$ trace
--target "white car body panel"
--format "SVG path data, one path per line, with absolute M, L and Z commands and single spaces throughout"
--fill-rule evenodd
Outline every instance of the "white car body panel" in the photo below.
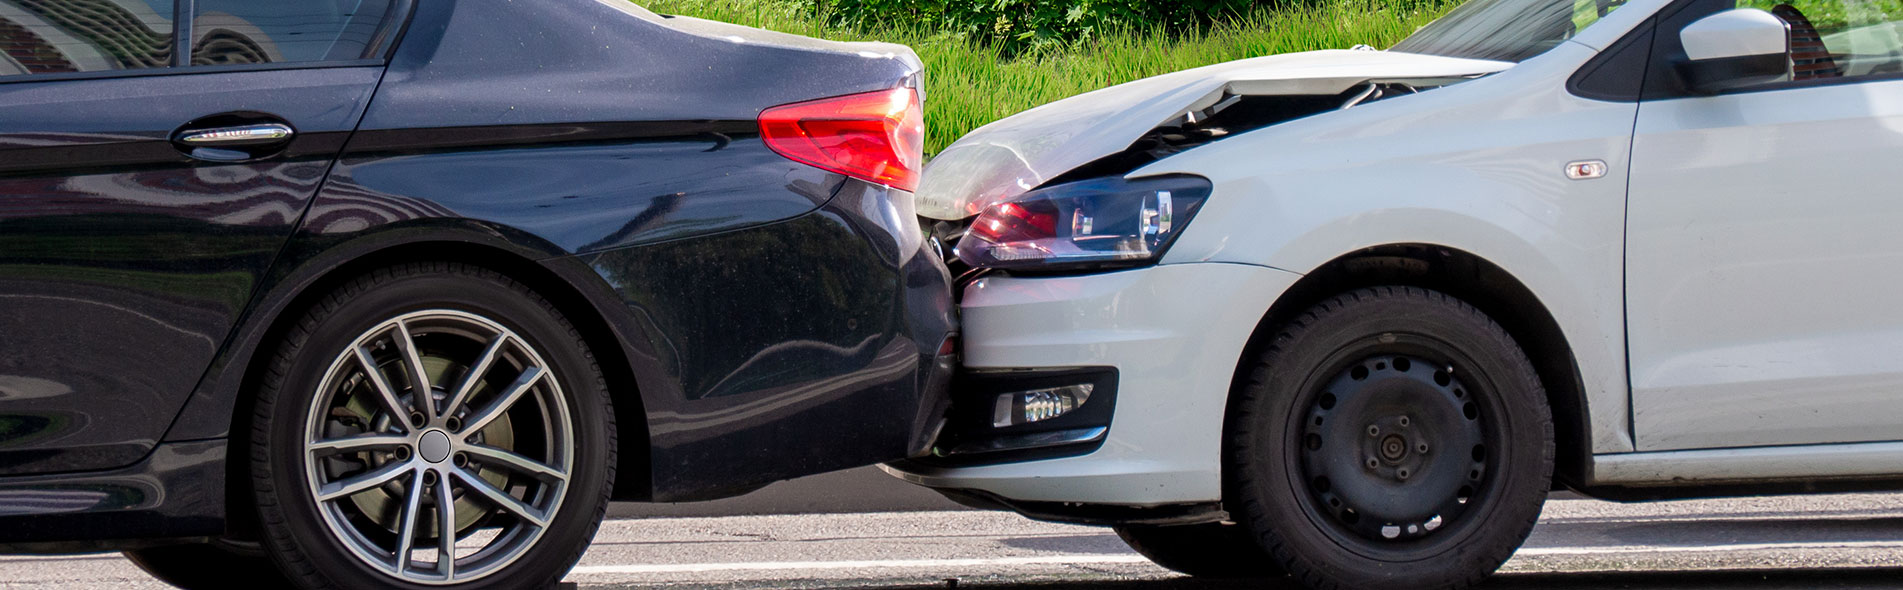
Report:
M 1870 82 L 1650 102 L 1642 104 L 1635 138 L 1627 270 L 1634 419 L 1640 451 L 1903 440 L 1903 315 L 1897 314 L 1896 294 L 1903 284 L 1903 210 L 1896 207 L 1894 186 L 1896 155 L 1903 152 L 1903 80 Z
M 967 363 L 975 369 L 1117 367 L 1124 384 L 1104 447 L 1085 456 L 973 467 L 892 466 L 893 474 L 926 486 L 990 492 L 1007 500 L 1141 506 L 1220 502 L 1222 413 L 1242 346 L 1270 305 L 1296 281 L 1331 262 L 1376 246 L 1418 244 L 1463 251 L 1498 266 L 1532 292 L 1559 326 L 1583 381 L 1591 459 L 1580 485 L 1632 487 L 1716 484 L 1810 477 L 1895 477 L 1902 469 L 1903 429 L 1903 365 L 1887 357 L 1903 347 L 1903 321 L 1885 301 L 1903 280 L 1903 214 L 1887 198 L 1889 163 L 1903 146 L 1903 81 L 1875 81 L 1653 102 L 1609 102 L 1576 96 L 1566 84 L 1580 68 L 1667 4 L 1666 0 L 1635 0 L 1551 51 L 1477 79 L 1247 131 L 1143 166 L 1129 178 L 1191 173 L 1211 180 L 1215 190 L 1155 268 L 1107 274 L 1043 278 L 990 277 L 965 292 Z M 1216 88 L 1183 84 L 1134 82 L 1114 106 L 1107 95 L 1074 104 L 1096 110 L 1067 122 L 1081 125 L 1123 106 L 1146 114 L 1089 139 L 1075 167 L 1123 147 L 1164 118 L 1178 116 Z M 1026 158 L 958 171 L 981 188 L 993 172 L 1018 182 L 1021 191 L 1068 171 L 1052 159 Z M 1042 133 L 1069 140 L 1095 131 L 1054 128 L 1060 117 L 1047 113 L 993 124 L 983 136 Z M 988 195 L 939 196 L 935 218 L 964 218 Z M 1569 179 L 1569 167 L 1603 163 L 1603 177 Z
M 1748 33 L 1773 28 L 1789 29 L 1780 19 L 1765 10 L 1745 9 L 1725 12 L 1708 17 L 1683 29 L 1680 34 L 1685 44 L 1688 58 L 1695 60 L 1709 60 L 1781 53 L 1788 51 L 1789 37 L 1773 40 L 1763 37 L 1752 38 Z
M 1335 95 L 1371 81 L 1408 82 L 1418 86 L 1437 86 L 1513 67 L 1508 63 L 1389 52 L 1333 50 L 1277 55 L 1229 62 L 1136 81 L 1050 103 L 973 131 L 938 154 L 926 171 L 917 197 L 921 216 L 956 221 L 975 215 L 990 203 L 1016 196 L 1084 164 L 1123 150 L 1154 128 L 1186 114 L 1209 108 L 1228 96 Z
M 1220 497 L 1221 428 L 1231 382 L 1242 349 L 1270 304 L 1301 277 L 1293 273 L 1249 265 L 1210 263 L 1163 266 L 1105 274 L 1055 279 L 993 277 L 980 280 L 966 289 L 963 315 L 964 363 L 967 368 L 1052 368 L 1112 366 L 1120 368 L 1116 412 L 1105 445 L 1089 456 L 965 469 L 912 468 L 899 477 L 928 486 L 981 489 L 1022 501 L 1062 501 L 1144 505 L 1213 500 Z
M 1596 457 L 1594 483 L 1609 485 L 1657 486 L 1662 483 L 1681 484 L 1724 484 L 1769 479 L 1865 478 L 1890 477 L 1903 472 L 1903 442 L 1879 442 L 1875 443 L 1792 446 L 1733 449 L 1714 449 L 1610 455 Z
M 1154 163 L 1129 176 L 1193 173 L 1212 179 L 1216 192 L 1155 269 L 1047 279 L 988 278 L 964 292 L 966 366 L 1010 368 L 1118 367 L 1122 381 L 1115 418 L 1103 449 L 1083 457 L 968 468 L 908 467 L 894 474 L 925 486 L 981 490 L 1015 500 L 1154 506 L 1219 501 L 1222 414 L 1242 347 L 1272 303 L 1299 277 L 1337 258 L 1378 244 L 1421 243 L 1457 248 L 1496 262 L 1542 296 L 1574 347 L 1591 402 L 1594 453 L 1630 452 L 1621 306 L 1625 175 L 1636 104 L 1585 100 L 1565 93 L 1565 79 L 1596 52 L 1583 45 L 1567 44 L 1518 67 L 1470 82 L 1257 130 Z M 1239 290 L 1206 275 L 1218 269 L 1280 276 L 1273 284 Z M 1114 296 L 1097 294 L 1129 276 L 1180 276 L 1172 284 L 1144 287 L 1141 298 L 1119 287 Z M 1606 178 L 1575 182 L 1563 174 L 1568 163 L 1589 158 L 1610 164 Z M 1484 123 L 1524 117 L 1509 139 Z M 1150 316 L 1170 317 L 1167 323 L 1139 323 Z
M 1215 182 L 1216 192 L 1164 258 L 1164 264 L 1202 261 L 1248 263 L 1307 273 L 1335 259 L 1372 246 L 1415 243 L 1459 249 L 1499 265 L 1540 296 L 1570 342 L 1587 389 L 1594 453 L 1632 452 L 1627 416 L 1623 311 L 1622 242 L 1630 134 L 1637 105 L 1580 99 L 1565 91 L 1566 77 L 1596 53 L 1583 45 L 1567 44 L 1507 71 L 1477 81 L 1271 127 L 1155 163 L 1131 176 L 1183 173 L 1201 174 Z M 1610 172 L 1601 179 L 1574 181 L 1564 175 L 1567 163 L 1588 160 L 1606 161 Z

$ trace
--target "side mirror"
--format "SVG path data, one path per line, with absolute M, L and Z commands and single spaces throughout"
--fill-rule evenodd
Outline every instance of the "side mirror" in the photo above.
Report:
M 1735 9 L 1708 16 L 1685 27 L 1679 34 L 1688 59 L 1679 64 L 1679 72 L 1694 91 L 1709 93 L 1788 79 L 1792 73 L 1789 25 L 1769 12 L 1757 9 Z

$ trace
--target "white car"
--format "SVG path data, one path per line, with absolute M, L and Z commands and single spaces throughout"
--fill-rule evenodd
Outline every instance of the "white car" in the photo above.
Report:
M 1323 51 L 1244 60 L 1135 82 L 1044 106 L 978 130 L 945 151 L 926 173 L 918 208 L 962 263 L 963 375 L 935 457 L 888 465 L 893 474 L 970 504 L 1060 521 L 1112 525 L 1140 552 L 1171 568 L 1197 575 L 1287 575 L 1315 588 L 1447 588 L 1475 584 L 1523 543 L 1552 488 L 1619 500 L 1903 487 L 1903 201 L 1891 167 L 1903 165 L 1903 11 L 1846 0 L 1741 6 L 1729 0 L 1473 0 L 1389 50 Z

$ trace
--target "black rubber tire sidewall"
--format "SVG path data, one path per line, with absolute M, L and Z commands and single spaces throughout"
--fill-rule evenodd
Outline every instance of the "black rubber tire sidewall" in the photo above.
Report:
M 401 588 L 526 589 L 552 586 L 579 560 L 604 516 L 614 471 L 614 424 L 603 377 L 580 336 L 554 307 L 521 284 L 487 269 L 447 263 L 410 265 L 378 271 L 350 283 L 318 303 L 306 318 L 287 334 L 261 390 L 254 422 L 251 466 L 267 549 L 288 577 L 309 589 Z M 444 308 L 476 314 L 505 325 L 537 350 L 560 382 L 570 408 L 576 447 L 569 487 L 557 515 L 532 549 L 504 570 L 463 585 L 436 586 L 399 582 L 361 562 L 329 534 L 315 501 L 306 490 L 301 439 L 309 405 L 332 360 L 360 334 L 389 319 L 409 312 Z
M 1293 576 L 1313 588 L 1460 588 L 1482 581 L 1510 557 L 1530 532 L 1551 485 L 1554 451 L 1550 411 L 1537 372 L 1508 333 L 1479 310 L 1443 293 L 1413 287 L 1384 287 L 1355 291 L 1324 301 L 1280 328 L 1262 355 L 1247 369 L 1231 404 L 1225 444 L 1225 484 L 1228 509 Z M 1298 483 L 1285 453 L 1293 414 L 1306 411 L 1298 405 L 1315 379 L 1328 378 L 1311 374 L 1351 348 L 1395 334 L 1431 339 L 1449 346 L 1473 364 L 1465 379 L 1485 378 L 1503 435 L 1489 466 L 1494 470 L 1486 496 L 1464 514 L 1458 526 L 1412 552 L 1370 551 L 1346 545 L 1304 506 L 1307 483 Z

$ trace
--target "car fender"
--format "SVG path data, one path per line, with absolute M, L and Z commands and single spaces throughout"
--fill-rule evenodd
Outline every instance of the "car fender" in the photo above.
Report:
M 260 354 L 271 354 L 264 347 L 275 328 L 294 317 L 285 316 L 308 295 L 321 293 L 324 281 L 351 276 L 351 269 L 373 269 L 380 261 L 409 260 L 422 250 L 505 253 L 523 261 L 544 260 L 559 250 L 533 236 L 506 228 L 462 220 L 441 219 L 385 225 L 340 239 L 315 236 L 304 230 L 297 233 L 279 256 L 238 325 L 163 439 L 168 442 L 230 437 L 234 413 L 244 395 L 248 371 Z M 550 272 L 567 275 L 551 267 Z
M 1594 453 L 1632 451 L 1624 360 L 1623 239 L 1626 173 L 1636 104 L 1589 100 L 1568 94 L 1565 80 L 1597 52 L 1586 45 L 1570 43 L 1492 77 L 1254 131 L 1154 163 L 1129 175 L 1200 174 L 1213 180 L 1216 191 L 1168 253 L 1163 263 L 1220 262 L 1256 264 L 1305 274 L 1343 256 L 1380 245 L 1421 244 L 1461 250 L 1494 263 L 1522 282 L 1551 312 L 1574 351 L 1587 393 Z M 1574 181 L 1565 174 L 1569 162 L 1604 161 L 1610 171 L 1602 178 Z

